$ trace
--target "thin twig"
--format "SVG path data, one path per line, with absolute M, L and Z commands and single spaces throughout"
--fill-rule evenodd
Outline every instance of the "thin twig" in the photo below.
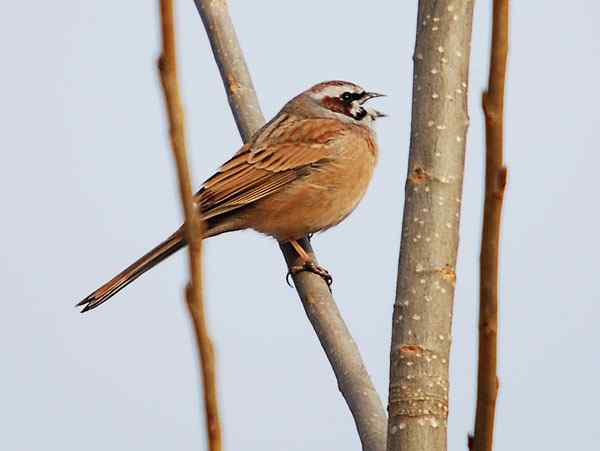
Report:
M 338 386 L 354 418 L 364 451 L 384 451 L 386 444 L 386 416 L 384 408 L 361 358 L 360 353 L 337 307 L 326 283 L 317 275 L 305 271 L 294 276 L 294 282 L 307 315 L 328 357 L 338 381 Z M 255 132 L 265 123 L 246 63 L 229 14 L 226 0 L 195 0 L 196 4 L 212 46 L 214 56 L 220 71 L 234 117 L 243 140 L 248 141 Z M 296 256 L 289 245 L 282 244 L 281 248 L 288 266 L 295 264 Z M 301 243 L 308 252 L 313 252 L 307 239 Z
M 388 451 L 445 451 L 447 447 L 447 428 L 449 379 L 449 359 L 454 292 L 456 276 L 455 269 L 458 248 L 465 146 L 468 123 L 467 98 L 473 4 L 472 0 L 419 0 L 414 65 L 413 104 L 408 170 L 406 185 L 396 295 L 393 318 L 390 363 Z
M 214 352 L 212 342 L 208 333 L 203 301 L 202 258 L 202 234 L 204 226 L 194 206 L 191 180 L 186 151 L 184 116 L 178 81 L 173 4 L 173 0 L 160 0 L 160 5 L 162 36 L 162 53 L 158 61 L 158 65 L 170 127 L 170 140 L 176 163 L 182 204 L 185 215 L 185 232 L 189 250 L 190 282 L 186 289 L 186 302 L 194 327 L 199 354 L 204 386 L 204 397 L 206 425 L 210 451 L 222 451 L 221 430 L 218 409 Z
M 486 167 L 484 212 L 480 261 L 480 302 L 477 404 L 475 422 L 475 433 L 471 444 L 474 451 L 492 451 L 496 401 L 498 392 L 497 363 L 498 293 L 499 269 L 499 247 L 502 207 L 507 178 L 507 170 L 503 161 L 503 135 L 504 93 L 508 47 L 509 15 L 509 0 L 494 0 L 491 53 L 488 88 L 487 92 L 483 92 L 482 100 L 486 124 Z

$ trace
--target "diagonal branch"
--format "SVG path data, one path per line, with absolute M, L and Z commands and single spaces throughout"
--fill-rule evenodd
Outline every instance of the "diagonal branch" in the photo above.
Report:
M 355 421 L 364 451 L 384 451 L 386 442 L 386 415 L 384 409 L 362 360 L 360 353 L 337 307 L 326 283 L 317 275 L 304 272 L 294 276 L 294 282 L 307 315 L 326 353 L 338 381 L 339 388 L 346 401 Z M 228 12 L 227 2 L 223 0 L 194 0 L 199 12 L 210 40 L 214 55 L 227 93 L 230 106 L 243 140 L 246 141 L 265 123 L 239 42 Z M 281 249 L 288 265 L 293 265 L 296 257 L 289 245 L 281 244 Z M 308 240 L 303 240 L 302 245 L 308 252 L 313 253 Z
M 482 100 L 486 124 L 486 162 L 484 210 L 480 262 L 480 302 L 477 403 L 475 422 L 475 431 L 470 448 L 476 451 L 492 451 L 496 401 L 498 393 L 497 364 L 498 294 L 499 270 L 499 247 L 502 207 L 507 178 L 507 170 L 503 161 L 503 141 L 504 91 L 508 50 L 509 14 L 509 0 L 493 0 L 493 13 L 492 38 L 488 90 L 482 95 Z
M 210 451 L 221 451 L 222 444 L 216 387 L 216 376 L 213 345 L 208 332 L 203 302 L 202 269 L 202 238 L 203 224 L 195 210 L 185 142 L 185 130 L 183 108 L 179 91 L 177 70 L 173 0 L 160 0 L 162 39 L 162 52 L 158 61 L 158 65 L 170 127 L 170 139 L 177 169 L 181 199 L 185 215 L 185 232 L 189 253 L 190 275 L 191 280 L 186 290 L 187 305 L 194 325 L 204 384 L 204 397 L 206 424 Z

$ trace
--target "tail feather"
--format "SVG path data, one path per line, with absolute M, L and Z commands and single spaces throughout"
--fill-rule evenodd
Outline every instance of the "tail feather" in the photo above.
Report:
M 76 305 L 83 308 L 82 313 L 93 309 L 107 301 L 113 296 L 147 271 L 182 248 L 187 244 L 183 236 L 182 228 L 180 229 L 163 242 L 136 261 L 112 279 L 93 292 Z

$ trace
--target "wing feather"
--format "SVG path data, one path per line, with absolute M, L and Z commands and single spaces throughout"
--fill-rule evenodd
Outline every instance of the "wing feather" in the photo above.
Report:
M 258 132 L 250 143 L 246 144 L 212 176 L 204 184 L 202 188 L 196 195 L 196 199 L 206 219 L 243 207 L 281 190 L 288 184 L 304 176 L 307 168 L 326 161 L 332 157 L 336 149 L 331 144 L 348 130 L 348 125 L 334 119 L 309 119 L 294 117 L 287 114 L 282 114 Z

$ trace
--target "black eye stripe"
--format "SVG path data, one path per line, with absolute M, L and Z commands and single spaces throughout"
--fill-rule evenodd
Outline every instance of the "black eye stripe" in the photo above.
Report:
M 343 101 L 349 103 L 353 101 L 361 99 L 365 94 L 365 92 L 358 93 L 344 92 L 340 97 Z

